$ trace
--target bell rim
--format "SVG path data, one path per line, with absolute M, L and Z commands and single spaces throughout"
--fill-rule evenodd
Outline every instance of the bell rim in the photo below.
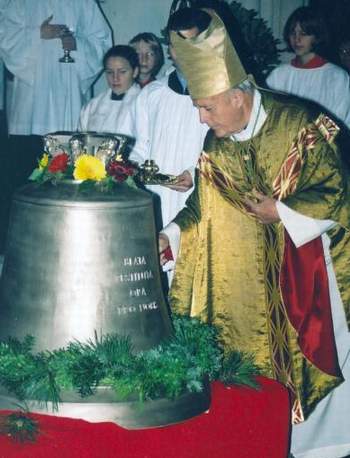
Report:
M 51 401 L 46 403 L 35 400 L 25 400 L 27 408 L 33 413 L 49 414 L 60 417 L 67 417 L 81 419 L 92 422 L 110 421 L 127 429 L 137 429 L 165 427 L 171 425 L 184 422 L 204 413 L 210 408 L 211 400 L 211 389 L 209 381 L 205 377 L 202 391 L 198 392 L 191 392 L 187 391 L 174 399 L 170 399 L 162 397 L 141 401 L 138 400 L 130 401 L 125 400 L 116 402 L 104 401 L 93 402 L 94 396 L 89 396 L 85 398 L 80 398 L 80 402 L 66 401 L 63 395 L 56 411 Z M 1 386 L 0 388 L 0 408 L 7 408 L 9 402 L 19 402 Z

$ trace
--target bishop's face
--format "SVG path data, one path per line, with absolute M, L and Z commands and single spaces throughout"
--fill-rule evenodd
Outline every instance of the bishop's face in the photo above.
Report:
M 230 90 L 218 95 L 194 100 L 194 105 L 198 108 L 201 122 L 207 124 L 215 133 L 216 137 L 228 137 L 233 134 L 237 133 L 244 129 L 248 123 L 251 110 L 250 95 L 243 93 L 238 90 Z

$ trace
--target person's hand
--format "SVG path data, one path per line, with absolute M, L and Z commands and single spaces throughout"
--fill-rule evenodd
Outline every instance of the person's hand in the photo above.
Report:
M 163 233 L 161 233 L 160 232 L 158 241 L 159 245 L 160 261 L 160 265 L 162 266 L 168 262 L 168 260 L 164 254 L 164 251 L 168 248 L 170 243 L 167 235 Z
M 258 192 L 254 193 L 258 202 L 256 202 L 247 198 L 243 201 L 249 213 L 256 217 L 262 224 L 269 224 L 278 222 L 280 220 L 276 205 L 276 200 Z
M 62 48 L 66 50 L 73 51 L 77 49 L 76 45 L 76 41 L 72 33 L 65 33 L 61 38 L 62 44 Z
M 42 22 L 40 29 L 40 35 L 42 39 L 50 40 L 51 39 L 61 38 L 61 36 L 68 32 L 69 32 L 69 30 L 67 26 L 62 24 L 50 24 L 51 21 L 53 17 L 53 15 L 52 15 Z
M 163 185 L 173 190 L 181 192 L 185 192 L 192 188 L 193 184 L 192 176 L 191 175 L 189 171 L 186 170 L 179 175 L 178 174 L 176 181 L 171 184 L 167 185 Z

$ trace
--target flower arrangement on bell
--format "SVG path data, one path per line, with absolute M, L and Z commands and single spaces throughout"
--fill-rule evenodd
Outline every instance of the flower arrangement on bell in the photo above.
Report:
M 122 154 L 116 154 L 106 161 L 96 155 L 83 153 L 75 157 L 64 151 L 52 156 L 48 153 L 44 153 L 38 162 L 38 167 L 29 175 L 29 180 L 39 183 L 51 182 L 56 184 L 69 181 L 84 185 L 92 185 L 96 186 L 102 191 L 111 190 L 115 184 L 125 182 L 131 186 L 136 187 L 133 177 L 137 174 L 137 164 L 129 160 L 123 158 Z

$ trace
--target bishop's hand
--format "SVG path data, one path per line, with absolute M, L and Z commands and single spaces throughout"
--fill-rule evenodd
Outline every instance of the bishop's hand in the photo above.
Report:
M 160 233 L 159 236 L 158 242 L 159 246 L 160 260 L 161 267 L 162 266 L 168 262 L 168 259 L 164 253 L 166 251 L 170 244 L 169 239 L 167 235 L 163 233 Z
M 165 185 L 163 185 L 173 190 L 180 192 L 185 192 L 192 188 L 193 186 L 193 182 L 192 177 L 189 171 L 187 170 L 186 170 L 179 175 L 178 175 L 175 182 L 171 184 Z
M 275 223 L 281 221 L 277 209 L 276 204 L 276 200 L 256 191 L 255 195 L 256 201 L 247 198 L 244 200 L 244 204 L 248 212 L 258 219 L 257 220 L 263 224 L 270 224 Z

